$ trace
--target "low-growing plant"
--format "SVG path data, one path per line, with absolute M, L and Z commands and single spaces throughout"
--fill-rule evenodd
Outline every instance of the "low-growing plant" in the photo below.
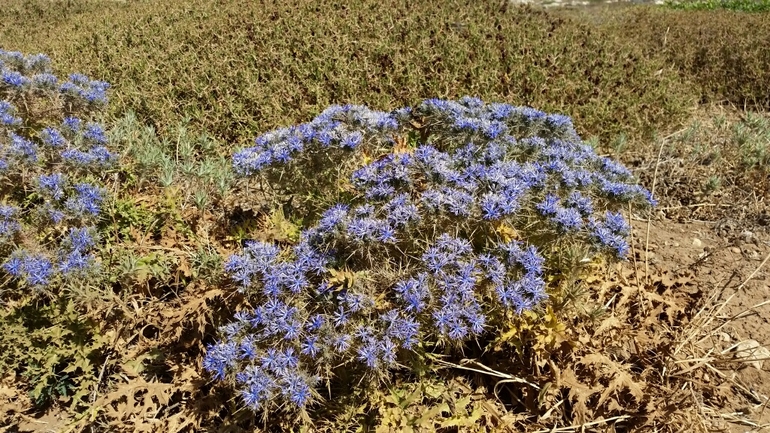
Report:
M 618 210 L 654 203 L 650 193 L 633 182 L 629 170 L 609 158 L 601 157 L 577 135 L 569 117 L 467 97 L 458 102 L 433 99 L 388 113 L 352 106 L 332 106 L 309 123 L 273 131 L 256 138 L 255 146 L 235 153 L 233 163 L 238 174 L 257 178 L 266 189 L 279 190 L 278 201 L 311 193 L 324 205 L 306 210 L 305 226 L 296 242 L 247 242 L 242 252 L 229 257 L 225 269 L 254 307 L 237 312 L 233 322 L 220 328 L 220 341 L 210 346 L 203 365 L 213 378 L 234 384 L 246 406 L 255 411 L 279 409 L 306 415 L 305 408 L 322 399 L 316 389 L 339 374 L 373 380 L 386 378 L 391 370 L 429 360 L 423 355 L 437 351 L 451 355 L 472 341 L 482 344 L 525 312 L 536 311 L 555 289 L 546 283 L 572 271 L 564 268 L 563 251 L 583 251 L 585 261 L 596 255 L 624 258 L 630 249 L 625 238 L 631 229 Z
M 110 106 L 117 118 L 130 109 L 161 133 L 170 132 L 184 116 L 194 119 L 194 126 L 226 142 L 240 145 L 257 131 L 303 122 L 337 101 L 365 102 L 375 108 L 410 105 L 429 94 L 450 99 L 473 93 L 489 99 L 527 104 L 544 110 L 570 113 L 584 133 L 610 138 L 624 131 L 635 138 L 655 128 L 665 128 L 684 119 L 698 90 L 681 81 L 656 53 L 647 53 L 581 21 L 561 18 L 541 8 L 517 7 L 500 2 L 416 2 L 405 0 L 366 0 L 344 4 L 329 0 L 294 0 L 272 3 L 246 3 L 230 0 L 177 0 L 133 2 L 97 2 L 81 0 L 83 12 L 61 19 L 63 7 L 49 0 L 4 0 L 20 9 L 41 8 L 40 18 L 22 20 L 0 8 L 0 37 L 0 45 L 14 44 L 15 49 L 37 49 L 56 56 L 58 64 L 121 84 L 121 97 Z
M 767 173 L 770 163 L 770 120 L 765 116 L 751 113 L 747 113 L 742 122 L 733 125 L 733 138 L 739 149 L 741 158 L 741 162 L 744 168 L 750 170 L 755 168 Z
M 87 292 L 99 286 L 99 218 L 106 193 L 101 181 L 105 171 L 113 164 L 115 157 L 107 148 L 108 140 L 104 128 L 94 120 L 96 115 L 107 103 L 107 83 L 90 79 L 80 74 L 71 74 L 67 80 L 61 80 L 51 73 L 50 59 L 44 55 L 28 55 L 0 50 L 0 264 L 0 304 L 3 308 L 0 323 L 0 370 L 21 373 L 27 382 L 34 401 L 42 405 L 59 399 L 77 406 L 96 383 L 95 364 L 103 354 L 105 342 L 100 336 L 102 325 L 85 316 L 70 294 Z
M 745 12 L 763 12 L 770 11 L 770 1 L 766 0 L 687 0 L 683 1 L 679 0 L 669 0 L 664 4 L 672 9 L 689 10 L 713 10 L 722 9 Z
M 770 58 L 765 40 L 770 39 L 770 26 L 764 13 L 750 14 L 728 10 L 679 10 L 643 5 L 638 7 L 607 9 L 601 27 L 610 34 L 621 34 L 635 46 L 650 55 L 664 55 L 668 63 L 674 66 L 684 80 L 692 82 L 692 89 L 700 94 L 700 102 L 732 103 L 739 107 L 765 109 L 770 107 Z M 764 7 L 770 4 L 764 1 Z
M 226 156 L 221 154 L 225 146 L 206 134 L 194 134 L 189 127 L 189 118 L 171 128 L 161 137 L 152 126 L 143 125 L 131 111 L 116 121 L 110 132 L 114 142 L 122 149 L 122 160 L 131 167 L 125 170 L 139 180 L 140 184 L 134 185 L 137 191 L 146 191 L 158 187 L 168 188 L 174 185 L 181 193 L 179 206 L 194 205 L 201 210 L 208 205 L 222 200 L 230 190 L 234 175 L 231 165 Z
M 50 73 L 50 60 L 44 55 L 24 56 L 20 53 L 0 51 L 0 98 L 0 138 L 2 147 L 0 151 L 0 213 L 2 217 L 1 247 L 4 274 L 16 283 L 3 290 L 13 290 L 16 284 L 37 290 L 53 287 L 55 280 L 83 276 L 97 263 L 92 251 L 99 240 L 95 225 L 105 193 L 99 183 L 99 174 L 113 163 L 114 156 L 106 147 L 107 139 L 103 126 L 87 119 L 107 103 L 106 93 L 107 83 L 90 80 L 81 74 L 72 74 L 67 81 L 59 82 L 58 78 Z
M 0 319 L 3 331 L 0 335 L 0 347 L 2 351 L 0 366 L 7 372 L 17 372 L 29 385 L 29 395 L 36 406 L 42 407 L 55 402 L 67 404 L 75 408 L 87 402 L 93 389 L 98 386 L 98 370 L 104 363 L 104 352 L 109 347 L 112 337 L 101 333 L 103 325 L 91 318 L 84 317 L 72 300 L 62 299 L 58 302 L 41 305 L 30 303 L 11 309 L 0 310 Z

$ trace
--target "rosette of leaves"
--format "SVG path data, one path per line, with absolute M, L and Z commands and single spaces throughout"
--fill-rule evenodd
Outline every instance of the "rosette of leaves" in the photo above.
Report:
M 113 164 L 115 157 L 107 148 L 107 137 L 103 126 L 94 121 L 95 114 L 107 104 L 107 83 L 91 80 L 80 74 L 74 74 L 64 81 L 51 74 L 50 60 L 43 54 L 25 56 L 21 53 L 0 50 L 0 258 L 4 277 L 12 283 L 4 285 L 3 292 L 13 291 L 17 286 L 32 289 L 34 293 L 54 291 L 63 280 L 75 281 L 95 271 L 96 259 L 93 252 L 98 242 L 97 223 L 105 193 L 99 181 L 103 171 Z
M 414 355 L 441 347 L 450 351 L 500 330 L 509 319 L 526 311 L 535 310 L 549 296 L 548 277 L 560 273 L 558 255 L 566 246 L 582 246 L 588 257 L 599 254 L 622 258 L 628 253 L 629 224 L 617 210 L 655 204 L 649 192 L 634 182 L 628 169 L 610 159 L 601 157 L 578 137 L 568 117 L 505 104 L 487 104 L 474 97 L 455 101 L 428 99 L 417 106 L 385 113 L 354 106 L 332 107 L 308 124 L 272 132 L 258 138 L 256 146 L 236 153 L 233 160 L 237 172 L 281 184 L 277 188 L 300 193 L 306 185 L 343 185 L 346 192 L 341 201 L 306 219 L 309 223 L 294 246 L 252 241 L 227 261 L 226 271 L 255 307 L 235 314 L 234 321 L 220 328 L 220 341 L 210 346 L 203 365 L 215 378 L 235 384 L 246 406 L 256 411 L 274 409 L 303 410 L 320 398 L 315 388 L 325 384 L 342 368 L 361 377 L 384 378 L 392 369 L 407 366 Z M 316 171 L 315 163 L 329 159 L 327 166 L 345 167 L 332 176 L 348 175 L 347 179 L 326 179 L 327 171 Z

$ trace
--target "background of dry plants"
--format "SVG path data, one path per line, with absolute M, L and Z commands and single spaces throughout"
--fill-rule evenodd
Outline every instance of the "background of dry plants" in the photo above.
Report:
M 7 303 L 0 312 L 0 432 L 44 431 L 145 432 L 293 430 L 289 420 L 263 420 L 239 409 L 237 398 L 201 374 L 202 349 L 242 300 L 224 282 L 221 259 L 236 250 L 242 239 L 282 240 L 293 235 L 298 226 L 242 190 L 229 169 L 229 155 L 263 131 L 308 120 L 332 103 L 355 103 L 386 111 L 430 97 L 455 99 L 467 95 L 570 115 L 582 136 L 632 168 L 661 203 L 653 215 L 630 215 L 635 224 L 633 260 L 617 267 L 592 262 L 551 301 L 544 316 L 525 316 L 498 339 L 482 366 L 469 351 L 464 359 L 447 360 L 443 369 L 396 375 L 393 383 L 352 390 L 314 411 L 314 431 L 440 432 L 701 431 L 761 431 L 769 421 L 770 376 L 762 362 L 770 336 L 765 305 L 770 150 L 770 21 L 766 12 L 750 13 L 713 6 L 702 10 L 679 10 L 665 6 L 593 5 L 581 8 L 543 9 L 491 1 L 414 2 L 403 0 L 322 1 L 140 0 L 121 2 L 86 0 L 5 0 L 0 11 L 0 48 L 50 55 L 59 76 L 78 71 L 113 84 L 107 123 L 112 126 L 112 147 L 128 162 L 111 173 L 127 187 L 110 191 L 115 198 L 107 212 L 113 238 L 111 287 L 93 287 L 65 302 L 22 311 Z M 29 382 L 43 384 L 26 393 Z

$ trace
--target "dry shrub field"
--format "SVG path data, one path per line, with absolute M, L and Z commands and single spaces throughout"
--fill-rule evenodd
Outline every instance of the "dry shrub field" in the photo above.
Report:
M 497 2 L 320 1 L 144 0 L 6 0 L 0 10 L 0 49 L 49 54 L 60 77 L 76 71 L 113 84 L 104 122 L 110 126 L 110 144 L 121 162 L 103 176 L 110 196 L 99 225 L 105 239 L 103 266 L 111 270 L 103 280 L 42 301 L 23 294 L 0 298 L 0 433 L 23 432 L 615 432 L 756 432 L 770 430 L 770 319 L 770 210 L 767 203 L 770 193 L 770 20 L 767 13 L 673 10 L 658 5 L 555 10 Z M 565 254 L 573 269 L 549 280 L 550 296 L 541 309 L 512 318 L 506 328 L 453 352 L 437 350 L 425 356 L 422 368 L 396 369 L 386 380 L 366 382 L 341 373 L 319 391 L 323 401 L 299 417 L 284 411 L 256 414 L 245 408 L 231 387 L 214 379 L 201 367 L 208 346 L 235 313 L 253 306 L 224 272 L 224 261 L 249 239 L 285 244 L 296 241 L 303 222 L 289 204 L 277 207 L 231 171 L 230 155 L 265 131 L 310 120 L 331 104 L 355 103 L 386 111 L 434 97 L 456 99 L 464 95 L 570 115 L 579 134 L 601 154 L 622 161 L 659 202 L 654 210 L 624 211 L 632 226 L 628 261 L 615 262 Z

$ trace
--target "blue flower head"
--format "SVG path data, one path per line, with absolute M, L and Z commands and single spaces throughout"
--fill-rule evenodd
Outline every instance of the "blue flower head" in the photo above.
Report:
M 76 194 L 66 201 L 65 207 L 76 216 L 95 216 L 99 214 L 100 210 L 100 206 L 103 199 L 103 195 L 102 190 L 94 185 L 86 183 L 81 183 L 74 186 Z
M 0 74 L 0 83 L 11 89 L 16 90 L 20 90 L 29 84 L 30 80 L 19 72 L 10 70 L 3 70 Z
M 21 225 L 17 219 L 18 213 L 18 207 L 8 205 L 0 204 L 0 242 L 4 242 L 8 240 L 21 230 Z
M 0 126 L 13 127 L 19 126 L 22 122 L 21 118 L 16 116 L 16 110 L 14 106 L 9 102 L 4 100 L 0 100 Z
M 40 136 L 44 144 L 53 147 L 62 147 L 66 144 L 66 140 L 64 137 L 57 129 L 49 127 L 45 127 L 41 132 Z
M 8 148 L 9 153 L 17 158 L 21 161 L 27 163 L 34 163 L 38 161 L 38 149 L 35 143 L 13 133 L 10 133 L 11 142 Z
M 105 132 L 101 125 L 94 123 L 88 123 L 85 127 L 83 133 L 83 138 L 89 142 L 94 144 L 103 145 L 107 143 L 107 140 Z
M 40 175 L 38 178 L 38 185 L 41 192 L 55 200 L 61 200 L 64 196 L 64 188 L 66 184 L 66 177 L 61 173 L 56 173 L 49 175 Z
M 32 77 L 32 82 L 35 87 L 39 89 L 52 90 L 56 89 L 58 83 L 58 79 L 55 75 L 47 73 L 37 74 Z
M 71 133 L 75 133 L 79 132 L 81 128 L 82 122 L 79 118 L 70 116 L 70 117 L 65 118 L 62 124 L 62 128 L 66 131 Z

